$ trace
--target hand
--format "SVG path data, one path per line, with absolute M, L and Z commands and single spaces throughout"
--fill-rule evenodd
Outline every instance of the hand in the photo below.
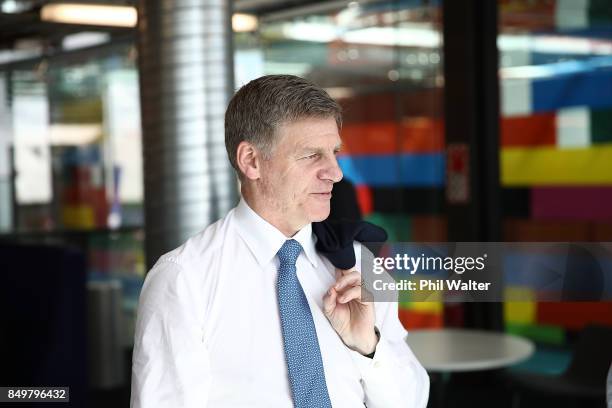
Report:
M 333 328 L 348 347 L 364 355 L 371 354 L 375 350 L 378 340 L 374 330 L 375 318 L 374 304 L 362 298 L 361 275 L 355 270 L 344 270 L 336 269 L 336 282 L 327 292 L 323 298 L 323 311 Z

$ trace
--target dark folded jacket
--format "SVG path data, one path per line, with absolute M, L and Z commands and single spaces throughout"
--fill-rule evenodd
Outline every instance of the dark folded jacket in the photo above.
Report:
M 312 223 L 312 229 L 318 239 L 316 245 L 317 251 L 321 253 L 330 260 L 335 267 L 341 269 L 349 269 L 355 266 L 356 260 L 352 242 L 357 241 L 364 243 L 381 243 L 387 240 L 387 234 L 384 229 L 368 222 L 364 221 L 325 220 L 325 221 Z

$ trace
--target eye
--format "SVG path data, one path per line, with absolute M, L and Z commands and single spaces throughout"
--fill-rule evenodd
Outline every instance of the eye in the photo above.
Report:
M 314 159 L 318 157 L 318 155 L 319 154 L 315 153 L 304 157 L 305 158 L 303 159 L 310 160 Z

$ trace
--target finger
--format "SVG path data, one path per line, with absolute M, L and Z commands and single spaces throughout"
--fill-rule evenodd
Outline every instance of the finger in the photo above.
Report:
M 346 287 L 360 285 L 361 283 L 361 276 L 359 272 L 355 271 L 350 273 L 339 278 L 334 286 L 335 289 L 339 291 Z
M 347 289 L 343 292 L 339 293 L 338 302 L 341 303 L 347 303 L 355 299 L 360 300 L 361 296 L 361 287 L 359 286 L 355 286 Z
M 324 315 L 329 316 L 334 312 L 337 300 L 338 295 L 335 289 L 332 286 L 326 293 L 323 298 L 323 303 Z

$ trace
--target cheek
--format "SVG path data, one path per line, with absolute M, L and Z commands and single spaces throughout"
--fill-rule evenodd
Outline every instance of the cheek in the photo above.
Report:
M 304 200 L 309 200 L 313 198 L 310 194 L 315 191 L 316 191 L 319 183 L 316 174 L 312 173 L 302 172 L 299 176 L 296 181 L 296 190 L 300 192 Z

